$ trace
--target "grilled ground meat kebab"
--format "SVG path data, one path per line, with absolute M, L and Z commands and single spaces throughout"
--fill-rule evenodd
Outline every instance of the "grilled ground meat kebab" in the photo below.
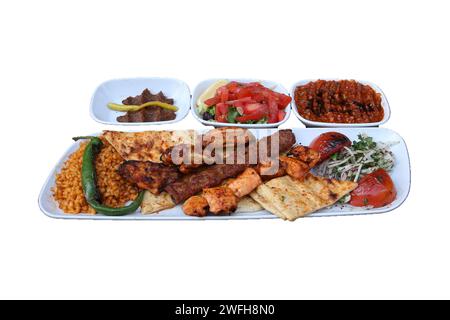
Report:
M 130 160 L 122 163 L 119 167 L 118 171 L 121 176 L 127 180 L 136 184 L 139 188 L 148 190 L 154 194 L 159 194 L 167 184 L 171 183 L 179 179 L 181 175 L 178 171 L 176 167 L 170 166 L 166 166 L 160 163 L 156 163 L 149 161 L 138 161 Z
M 196 172 L 184 176 L 179 180 L 167 185 L 164 190 L 170 194 L 175 203 L 179 203 L 200 192 L 205 188 L 211 188 L 219 185 L 226 179 L 235 177 L 244 171 L 249 166 L 248 162 L 244 164 L 216 164 L 200 169 Z M 291 130 L 281 130 L 273 134 L 275 135 L 279 135 L 279 152 L 282 153 L 287 152 L 295 143 L 295 137 Z M 263 144 L 267 144 L 269 156 L 270 156 L 270 145 L 273 135 L 264 138 L 258 141 L 258 147 Z

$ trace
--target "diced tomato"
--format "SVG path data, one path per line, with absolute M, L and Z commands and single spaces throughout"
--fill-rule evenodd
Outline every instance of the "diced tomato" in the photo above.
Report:
M 251 97 L 244 97 L 244 98 L 232 100 L 227 101 L 226 103 L 230 105 L 235 105 L 237 103 L 250 103 L 254 102 Z
M 234 107 L 243 109 L 243 107 L 244 107 L 246 103 L 245 102 L 237 101 L 234 103 L 233 104 Z
M 279 109 L 284 109 L 291 103 L 292 99 L 290 96 L 283 94 L 279 94 Z
M 229 99 L 229 92 L 226 86 L 221 86 L 223 87 L 219 87 L 216 92 L 216 95 L 220 97 L 220 102 L 226 103 Z
M 240 122 L 246 122 L 252 120 L 259 120 L 265 117 L 266 115 L 267 114 L 263 112 L 258 110 L 258 111 L 238 117 L 236 117 L 236 120 Z
M 215 112 L 216 110 L 215 116 L 215 120 L 219 122 L 227 122 L 228 110 L 228 106 L 224 103 L 221 102 L 217 104 L 216 107 Z
M 217 104 L 215 107 L 214 105 L 215 111 L 215 120 L 218 121 L 219 117 L 220 119 L 221 113 L 220 114 L 221 110 L 218 108 Z
M 397 193 L 393 181 L 387 172 L 383 169 L 379 169 L 374 172 L 363 177 L 360 181 L 357 188 L 352 191 L 350 204 L 359 207 L 365 206 L 382 207 L 391 203 L 395 200 Z
M 246 83 L 241 83 L 233 81 L 225 85 L 218 88 L 214 97 L 206 100 L 205 103 L 208 106 L 216 106 L 216 120 L 227 121 L 228 108 L 231 106 L 238 108 L 242 116 L 236 118 L 237 122 L 241 118 L 249 115 L 251 119 L 242 121 L 258 120 L 266 116 L 269 123 L 275 123 L 284 119 L 286 113 L 284 110 L 291 101 L 291 97 L 287 95 L 279 93 L 265 87 L 260 83 L 256 82 Z
M 228 83 L 226 86 L 230 93 L 236 93 L 241 86 L 242 85 L 235 81 L 231 81 L 233 82 Z
M 259 102 L 263 102 L 267 101 L 270 97 L 271 96 L 269 92 L 267 90 L 260 88 L 254 88 L 256 89 L 252 90 L 252 96 L 255 101 Z
M 268 123 L 274 123 L 278 122 L 278 106 L 275 100 L 271 97 L 270 96 L 268 103 Z
M 224 90 L 221 94 L 221 98 L 220 100 L 225 103 L 228 100 L 229 96 L 229 92 Z
M 314 150 L 320 153 L 320 163 L 327 159 L 332 155 L 340 151 L 345 147 L 350 147 L 352 143 L 348 137 L 340 133 L 336 132 L 327 132 L 320 135 L 312 141 L 309 147 Z
M 220 114 L 226 114 L 228 111 L 228 106 L 224 103 L 220 102 L 222 103 L 218 103 L 217 105 L 217 109 L 219 109 Z
M 243 87 L 242 87 L 237 94 L 238 99 L 241 99 L 247 97 L 252 97 L 252 89 L 249 87 L 245 87 L 247 86 Z
M 204 101 L 204 102 L 207 106 L 211 106 L 216 105 L 219 101 L 220 103 L 220 100 L 218 96 L 215 96 L 211 98 Z
M 268 111 L 267 106 L 260 103 L 256 103 L 252 102 L 254 103 L 246 103 L 243 109 L 244 114 L 250 114 L 254 112 L 259 111 L 267 113 Z
M 227 122 L 227 115 L 223 114 L 224 115 L 215 116 L 215 120 L 218 122 L 225 122 L 223 123 Z
M 286 112 L 283 110 L 279 110 L 278 113 L 278 122 L 283 121 L 286 115 Z
M 229 92 L 228 100 L 230 101 L 237 100 L 238 98 L 236 93 L 233 93 Z

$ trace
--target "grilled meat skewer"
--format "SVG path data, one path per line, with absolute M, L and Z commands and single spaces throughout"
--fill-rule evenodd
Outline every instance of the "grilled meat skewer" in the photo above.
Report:
M 235 177 L 241 173 L 250 166 L 249 162 L 250 158 L 247 151 L 243 159 L 245 163 L 241 164 L 217 164 L 198 169 L 197 171 L 184 176 L 177 181 L 169 184 L 165 187 L 165 191 L 170 194 L 175 203 L 179 203 L 200 192 L 204 189 L 218 186 L 226 179 Z M 257 148 L 259 148 L 265 144 L 269 153 L 272 139 L 278 138 L 278 147 L 280 154 L 289 151 L 295 142 L 295 137 L 291 130 L 280 130 L 270 136 L 262 138 L 257 144 Z
M 259 171 L 252 168 L 248 168 L 240 175 L 223 186 L 215 188 L 207 188 L 203 190 L 202 196 L 195 196 L 188 199 L 183 206 L 183 211 L 188 215 L 197 216 L 200 212 L 201 216 L 206 215 L 208 210 L 214 214 L 228 214 L 235 211 L 237 206 L 234 206 L 235 201 L 237 205 L 238 199 L 249 194 L 261 184 L 263 179 L 260 175 L 262 166 L 259 166 Z M 269 176 L 272 178 L 287 174 L 296 179 L 302 180 L 309 173 L 310 169 L 316 165 L 320 157 L 320 154 L 306 147 L 299 146 L 292 148 L 291 153 L 297 155 L 294 157 L 280 156 L 279 160 L 281 165 L 280 169 L 273 175 Z M 308 161 L 304 163 L 301 159 Z
M 140 161 L 130 160 L 122 163 L 119 167 L 118 172 L 122 177 L 131 182 L 136 184 L 139 188 L 148 190 L 154 194 L 159 194 L 164 188 L 164 187 L 180 178 L 181 175 L 178 171 L 176 167 L 166 166 L 160 163 L 156 163 L 149 161 Z

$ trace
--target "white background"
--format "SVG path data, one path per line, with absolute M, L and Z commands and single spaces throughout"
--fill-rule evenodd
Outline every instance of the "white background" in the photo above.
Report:
M 450 228 L 448 156 L 449 142 L 449 14 L 448 1 L 219 1 L 87 1 L 41 1 L 1 1 L 0 8 L 1 176 L 0 265 L 0 298 L 7 298 L 341 298 L 450 298 Z M 95 132 L 107 128 L 90 119 L 88 109 L 91 93 L 100 82 L 113 77 L 166 76 L 180 78 L 192 87 L 203 79 L 213 77 L 251 77 L 275 80 L 287 87 L 301 79 L 324 77 L 367 79 L 377 84 L 387 93 L 393 115 L 386 126 L 399 132 L 409 145 L 412 163 L 412 187 L 409 199 L 396 211 L 384 215 L 304 219 L 291 223 L 276 220 L 254 221 L 154 222 L 69 221 L 49 219 L 39 211 L 37 199 L 42 184 L 55 163 L 70 144 L 72 136 Z M 194 128 L 199 124 L 189 115 L 182 126 Z M 288 126 L 301 126 L 292 116 Z

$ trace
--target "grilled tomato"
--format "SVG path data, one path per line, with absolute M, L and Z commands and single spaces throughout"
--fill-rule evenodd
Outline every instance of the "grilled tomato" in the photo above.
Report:
M 348 137 L 340 133 L 336 132 L 327 132 L 320 135 L 312 141 L 309 147 L 314 150 L 320 153 L 320 158 L 319 162 L 322 162 L 327 159 L 334 154 L 339 152 L 345 147 L 349 147 L 353 144 Z
M 393 181 L 387 172 L 383 169 L 379 169 L 365 176 L 360 180 L 357 188 L 352 191 L 350 204 L 357 207 L 368 206 L 372 206 L 376 208 L 385 206 L 391 203 L 395 200 L 397 193 Z

